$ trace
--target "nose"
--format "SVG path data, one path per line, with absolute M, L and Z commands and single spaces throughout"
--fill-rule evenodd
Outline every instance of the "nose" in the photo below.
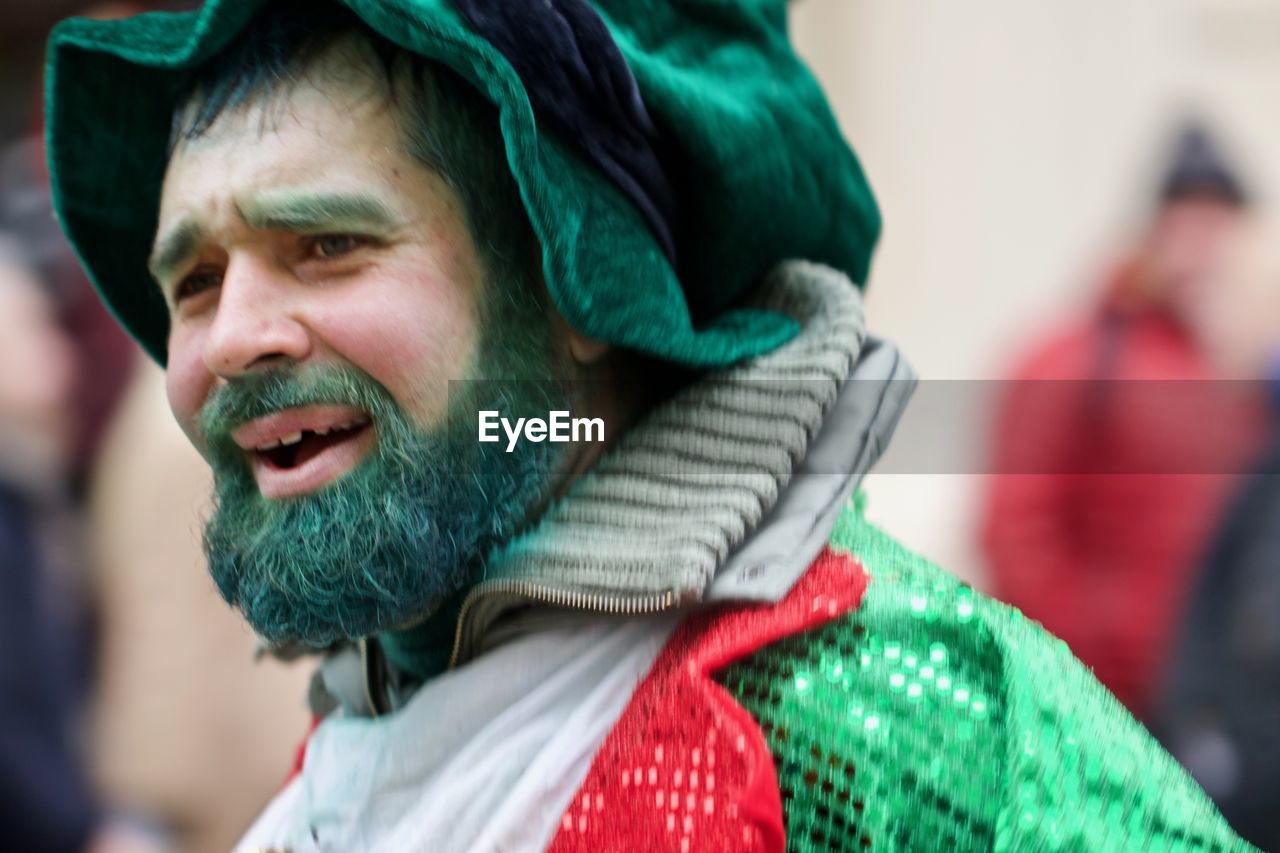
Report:
M 233 257 L 226 268 L 220 288 L 215 317 L 205 339 L 203 357 L 207 368 L 212 374 L 225 378 L 240 376 L 254 371 L 301 361 L 309 356 L 312 346 L 311 336 L 300 312 L 301 305 L 286 273 L 273 267 L 269 261 L 245 257 Z

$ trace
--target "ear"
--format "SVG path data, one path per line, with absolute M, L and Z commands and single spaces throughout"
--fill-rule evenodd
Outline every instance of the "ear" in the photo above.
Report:
M 611 345 L 582 334 L 573 328 L 556 307 L 554 300 L 548 293 L 547 297 L 561 341 L 567 342 L 570 354 L 576 363 L 583 366 L 590 366 L 598 362 L 612 349 Z
M 566 326 L 570 352 L 575 361 L 583 365 L 590 365 L 600 360 L 612 347 L 608 344 L 594 339 L 581 334 Z

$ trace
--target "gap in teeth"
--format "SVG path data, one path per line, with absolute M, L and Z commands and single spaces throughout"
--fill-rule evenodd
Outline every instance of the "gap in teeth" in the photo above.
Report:
M 307 433 L 319 436 L 327 436 L 333 433 L 349 430 L 366 425 L 370 420 L 365 417 L 360 417 L 353 420 L 330 427 L 299 431 L 282 437 L 272 442 L 260 446 L 255 449 L 260 452 L 270 451 L 279 447 L 288 447 L 298 444 Z

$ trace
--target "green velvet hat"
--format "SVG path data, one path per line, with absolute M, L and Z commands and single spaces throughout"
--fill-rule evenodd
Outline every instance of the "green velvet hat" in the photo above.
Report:
M 863 283 L 881 222 L 872 194 L 819 86 L 788 43 L 785 0 L 593 0 L 636 79 L 646 107 L 680 160 L 675 192 L 681 218 L 678 275 L 635 205 L 566 139 L 537 121 L 524 85 L 501 53 L 470 30 L 448 0 L 341 0 L 387 40 L 452 68 L 498 107 L 507 157 L 543 252 L 545 277 L 556 305 L 572 327 L 591 337 L 693 367 L 717 367 L 771 350 L 795 334 L 794 321 L 776 314 L 733 307 L 779 260 L 800 258 L 827 263 Z M 172 114 L 185 71 L 201 64 L 229 43 L 269 0 L 208 0 L 198 13 L 149 13 L 121 21 L 65 20 L 50 39 L 47 81 L 48 153 L 55 210 L 95 284 L 116 317 L 157 361 L 165 362 L 169 313 L 145 266 L 155 229 Z

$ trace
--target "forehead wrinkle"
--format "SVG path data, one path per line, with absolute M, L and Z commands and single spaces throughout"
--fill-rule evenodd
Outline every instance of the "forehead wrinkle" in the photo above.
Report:
M 401 225 L 401 219 L 390 206 L 375 196 L 365 193 L 313 192 L 290 190 L 278 190 L 260 194 L 237 206 L 238 215 L 253 230 L 290 230 L 303 232 L 321 230 L 371 227 L 381 230 L 395 229 Z
M 184 217 L 179 223 L 157 238 L 153 251 L 148 261 L 148 269 L 157 282 L 161 281 L 177 267 L 194 254 L 204 235 L 204 231 L 196 221 L 189 217 Z

